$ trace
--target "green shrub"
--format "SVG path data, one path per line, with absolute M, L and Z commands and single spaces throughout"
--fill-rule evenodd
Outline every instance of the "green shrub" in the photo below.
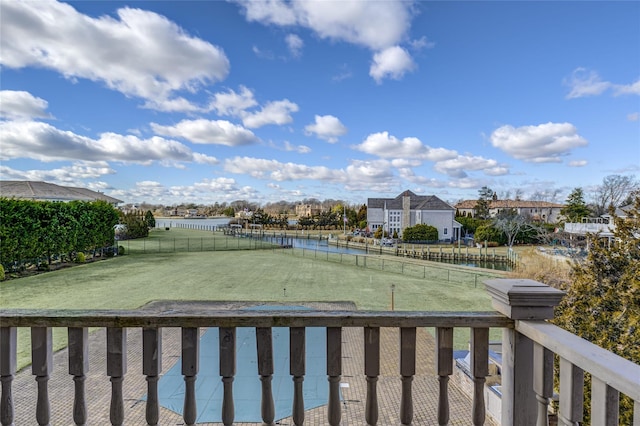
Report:
M 125 254 L 125 250 L 124 246 L 120 245 L 119 247 L 118 245 L 118 255 L 123 255 Z
M 0 281 L 3 281 L 5 278 L 5 271 L 3 265 L 0 264 Z
M 82 263 L 86 262 L 86 257 L 84 253 L 83 252 L 79 252 L 76 254 L 75 261 L 78 263 Z

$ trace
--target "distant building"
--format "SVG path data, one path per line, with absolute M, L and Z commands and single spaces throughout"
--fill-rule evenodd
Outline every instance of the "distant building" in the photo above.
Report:
M 41 201 L 65 202 L 76 201 L 94 201 L 101 200 L 107 202 L 115 207 L 124 201 L 106 195 L 103 193 L 90 190 L 85 188 L 61 186 L 49 183 L 38 181 L 8 181 L 0 180 L 0 197 Z
M 584 235 L 588 234 L 598 234 L 602 237 L 613 238 L 616 227 L 614 216 L 608 213 L 596 218 L 582 218 L 581 222 L 575 223 L 565 223 L 564 228 L 565 232 L 572 234 Z M 626 220 L 628 216 L 628 212 L 633 209 L 633 204 L 627 205 L 616 208 L 614 213 L 615 217 Z
M 455 209 L 450 205 L 434 195 L 420 196 L 408 190 L 393 198 L 367 198 L 367 220 L 370 231 L 374 232 L 381 227 L 392 236 L 395 231 L 401 239 L 404 229 L 419 224 L 425 224 L 435 227 L 438 231 L 439 240 L 457 240 L 460 234 L 461 224 L 455 221 Z
M 494 217 L 503 210 L 510 209 L 515 209 L 519 215 L 528 215 L 534 220 L 547 223 L 555 223 L 559 221 L 561 216 L 560 212 L 565 205 L 541 201 L 505 200 L 488 200 L 490 217 Z M 475 208 L 477 204 L 478 200 L 466 200 L 456 204 L 455 208 L 459 216 L 474 217 L 476 213 Z
M 323 209 L 321 205 L 311 204 L 299 204 L 295 206 L 296 210 L 296 217 L 311 217 L 316 216 L 323 212 Z

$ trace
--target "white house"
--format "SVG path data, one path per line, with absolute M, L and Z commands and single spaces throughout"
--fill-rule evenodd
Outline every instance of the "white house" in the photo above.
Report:
M 455 221 L 455 209 L 450 205 L 434 195 L 420 196 L 408 190 L 403 192 L 394 198 L 367 198 L 367 220 L 370 231 L 374 232 L 381 227 L 392 236 L 395 231 L 401 238 L 404 229 L 419 224 L 425 224 L 435 227 L 438 231 L 438 240 L 456 240 L 460 234 L 461 224 Z

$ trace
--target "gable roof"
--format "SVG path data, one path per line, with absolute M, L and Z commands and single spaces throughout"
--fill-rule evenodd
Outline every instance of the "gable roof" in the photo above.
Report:
M 510 200 L 489 200 L 489 209 L 510 208 L 563 208 L 565 205 L 543 201 Z M 478 200 L 465 200 L 458 203 L 454 206 L 457 209 L 473 209 L 476 207 Z
M 123 201 L 106 195 L 103 193 L 90 190 L 85 188 L 61 186 L 45 182 L 37 181 L 6 181 L 0 180 L 0 196 L 8 198 L 25 199 L 47 201 L 92 201 L 101 200 L 113 204 L 122 203 Z
M 368 198 L 367 203 L 367 208 L 384 208 L 385 204 L 387 209 L 392 210 L 403 210 L 403 197 L 410 197 L 410 210 L 453 210 L 452 206 L 440 199 L 435 195 L 421 196 L 417 195 L 411 191 L 406 190 L 394 198 Z

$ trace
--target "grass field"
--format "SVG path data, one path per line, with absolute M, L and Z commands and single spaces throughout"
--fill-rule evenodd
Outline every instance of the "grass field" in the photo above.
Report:
M 0 305 L 4 309 L 18 308 L 51 309 L 135 309 L 152 300 L 271 301 L 293 303 L 311 301 L 353 301 L 360 310 L 389 310 L 391 302 L 391 284 L 395 285 L 395 310 L 460 311 L 474 311 L 491 310 L 490 301 L 483 285 L 476 285 L 473 279 L 446 279 L 443 273 L 448 267 L 441 265 L 421 266 L 430 270 L 437 267 L 438 273 L 426 273 L 426 278 L 400 274 L 391 267 L 384 270 L 369 269 L 322 259 L 286 255 L 279 249 L 224 251 L 132 254 L 20 279 L 0 282 Z M 24 366 L 29 362 L 30 351 L 28 330 L 19 330 L 19 365 Z M 58 348 L 67 345 L 64 330 L 54 332 L 54 345 Z M 456 337 L 456 347 L 465 347 L 469 336 L 463 332 Z M 172 229 L 171 233 L 153 232 L 151 238 L 175 238 L 177 233 Z M 200 231 L 180 230 L 196 239 Z M 451 266 L 453 273 L 462 269 Z

